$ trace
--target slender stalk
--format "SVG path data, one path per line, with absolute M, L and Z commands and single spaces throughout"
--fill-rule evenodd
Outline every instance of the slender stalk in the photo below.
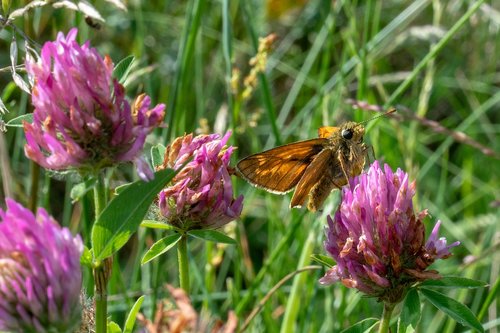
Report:
M 0 183 L 2 183 L 2 188 L 6 198 L 7 197 L 14 198 L 14 192 L 13 187 L 14 183 L 14 179 L 10 162 L 9 151 L 7 145 L 7 141 L 5 137 L 5 133 L 1 132 L 0 133 Z M 33 211 L 32 206 L 28 207 Z
M 232 109 L 232 123 L 233 133 L 236 133 L 236 129 L 239 123 L 239 114 L 241 109 L 242 101 L 241 97 L 241 93 L 238 93 L 238 97 L 234 98 Z
M 237 124 L 237 120 L 235 112 L 233 108 L 234 98 L 231 86 L 232 67 L 233 65 L 232 60 L 233 56 L 232 45 L 232 31 L 231 27 L 230 4 L 230 0 L 222 0 L 222 23 L 223 27 L 222 32 L 222 46 L 223 56 L 225 68 L 225 77 L 227 93 L 227 101 L 230 115 L 232 111 L 232 117 L 231 119 L 233 131 L 235 131 Z
M 389 332 L 390 322 L 392 314 L 395 304 L 391 303 L 384 303 L 384 307 L 381 321 L 380 322 L 378 333 L 387 333 Z
M 206 241 L 205 244 L 206 257 L 205 272 L 205 288 L 208 294 L 213 293 L 216 278 L 215 273 L 215 268 L 212 262 L 214 255 L 214 243 Z M 203 309 L 209 311 L 209 301 L 208 297 L 203 300 Z
M 189 286 L 189 268 L 187 248 L 187 235 L 183 234 L 177 245 L 178 253 L 179 275 L 179 279 L 181 288 L 189 295 L 190 284 Z
M 105 259 L 98 265 L 94 269 L 95 295 L 94 294 L 95 306 L 95 333 L 107 333 L 107 284 L 111 271 L 112 262 L 112 258 L 110 257 Z
M 481 308 L 477 317 L 480 322 L 484 318 L 487 313 L 490 306 L 495 300 L 498 296 L 498 292 L 500 288 L 500 278 L 497 278 L 496 281 L 490 289 L 488 294 Z
M 30 164 L 31 164 L 31 184 L 29 200 L 29 209 L 34 212 L 36 209 L 38 201 L 39 180 L 40 176 L 40 166 L 36 163 L 32 161 Z
M 112 258 L 107 258 L 101 262 L 96 264 L 93 271 L 95 286 L 95 291 L 94 295 L 95 303 L 95 325 L 96 333 L 107 333 L 107 284 L 111 272 Z M 94 190 L 95 219 L 97 219 L 105 207 L 106 193 L 103 176 L 99 174 L 95 176 L 97 180 Z
M 182 38 L 177 58 L 178 59 L 178 65 L 176 69 L 172 90 L 169 99 L 168 108 L 169 112 L 167 112 L 165 121 L 168 125 L 164 132 L 166 139 L 170 138 L 171 134 L 175 133 L 176 125 L 175 123 L 177 106 L 182 85 L 185 80 L 186 73 L 193 55 L 196 44 L 197 35 L 201 25 L 201 19 L 205 2 L 205 0 L 192 0 L 189 4 L 186 13 L 186 23 L 182 33 Z
M 98 217 L 104 209 L 105 205 L 106 197 L 105 183 L 102 175 L 100 174 L 99 174 L 94 176 L 97 180 L 96 184 L 93 190 L 94 196 L 94 197 L 95 219 L 99 218 Z
M 297 318 L 301 305 L 301 301 L 305 295 L 307 280 L 307 276 L 303 275 L 295 276 L 287 303 L 283 321 L 280 329 L 280 333 L 293 332 L 297 330 L 296 326 Z M 303 269 L 303 267 L 309 264 L 311 255 L 314 249 L 315 242 L 314 241 L 315 237 L 314 233 L 310 233 L 303 246 L 298 265 L 298 270 Z

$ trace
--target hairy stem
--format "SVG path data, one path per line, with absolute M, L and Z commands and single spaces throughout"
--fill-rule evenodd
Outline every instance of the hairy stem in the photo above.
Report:
M 392 314 L 395 304 L 391 303 L 384 303 L 384 307 L 381 321 L 380 322 L 378 333 L 387 333 L 389 332 L 390 322 Z
M 107 333 L 107 283 L 111 274 L 112 261 L 112 257 L 109 257 L 94 266 L 93 272 L 95 287 L 94 300 L 95 298 L 95 325 L 96 333 Z M 97 181 L 94 191 L 95 221 L 97 219 L 104 209 L 106 202 L 106 190 L 103 177 L 102 175 L 96 175 Z

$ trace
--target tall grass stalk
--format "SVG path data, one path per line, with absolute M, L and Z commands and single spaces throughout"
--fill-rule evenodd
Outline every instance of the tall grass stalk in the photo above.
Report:
M 301 301 L 305 298 L 304 292 L 306 289 L 305 287 L 308 276 L 307 274 L 296 275 L 293 281 L 292 288 L 288 297 L 284 316 L 280 331 L 281 333 L 292 332 L 296 330 L 297 317 L 301 306 L 306 306 Z M 310 232 L 303 246 L 297 267 L 299 269 L 304 266 L 308 265 L 315 246 L 315 235 Z

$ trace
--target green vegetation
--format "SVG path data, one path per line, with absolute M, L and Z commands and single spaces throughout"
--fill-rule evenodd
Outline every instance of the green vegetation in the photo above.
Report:
M 428 209 L 432 218 L 426 220 L 427 236 L 437 219 L 442 221 L 441 233 L 450 242 L 460 241 L 451 258 L 430 266 L 442 274 L 486 281 L 490 287 L 455 291 L 438 290 L 470 308 L 486 329 L 500 326 L 498 301 L 500 174 L 500 7 L 498 2 L 456 0 L 372 1 L 228 1 L 189 0 L 185 1 L 129 1 L 126 12 L 105 1 L 93 4 L 104 20 L 98 30 L 87 24 L 83 12 L 47 6 L 35 8 L 15 20 L 0 31 L 0 98 L 10 112 L 0 115 L 5 122 L 32 111 L 30 97 L 13 83 L 9 50 L 14 32 L 18 47 L 18 66 L 24 62 L 24 36 L 29 36 L 33 49 L 54 38 L 57 33 L 78 26 L 80 42 L 87 40 L 103 54 L 109 54 L 115 65 L 132 54 L 135 59 L 124 83 L 129 99 L 146 92 L 154 102 L 167 104 L 164 128 L 149 136 L 146 155 L 153 144 L 167 145 L 176 137 L 190 132 L 205 133 L 233 131 L 229 144 L 237 147 L 232 165 L 245 156 L 282 144 L 316 137 L 318 126 L 334 126 L 347 120 L 364 121 L 377 113 L 355 108 L 353 104 L 397 108 L 396 117 L 385 117 L 368 123 L 364 141 L 371 145 L 376 159 L 407 172 L 417 183 L 416 210 Z M 312 260 L 311 254 L 326 254 L 323 245 L 327 214 L 333 215 L 339 201 L 339 190 L 332 193 L 319 214 L 289 207 L 291 195 L 279 196 L 251 186 L 239 178 L 233 177 L 235 195 L 245 195 L 242 217 L 220 230 L 237 241 L 238 245 L 213 243 L 189 237 L 190 298 L 196 310 L 214 319 L 226 320 L 229 312 L 234 310 L 241 326 L 256 307 L 261 307 L 248 324 L 247 332 L 339 332 L 366 318 L 380 318 L 384 305 L 340 284 L 322 288 L 318 282 L 325 270 Z M 26 158 L 23 151 L 25 140 L 22 128 L 9 127 L 0 136 L 1 197 L 10 196 L 30 207 L 43 206 L 59 221 L 81 235 L 89 248 L 94 209 L 91 191 L 80 193 L 78 203 L 72 204 L 71 189 L 82 181 L 73 176 L 60 176 L 38 167 Z M 152 320 L 159 300 L 170 296 L 166 283 L 179 287 L 176 251 L 170 251 L 141 266 L 141 260 L 153 243 L 166 236 L 164 229 L 140 227 L 113 259 L 113 273 L 108 286 L 108 312 L 114 322 L 124 323 L 136 299 L 145 294 L 140 311 Z M 460 332 L 466 329 L 422 298 L 421 317 L 417 332 Z M 276 34 L 267 53 L 266 71 L 257 73 L 251 93 L 245 94 L 243 80 L 252 70 L 249 60 L 257 54 L 260 37 Z M 131 165 L 119 166 L 111 180 L 111 188 L 134 180 Z M 92 271 L 85 267 L 84 286 L 90 295 L 93 291 Z M 265 295 L 289 275 L 271 296 Z M 11 11 L 22 6 L 19 1 L 12 1 Z M 235 68 L 239 70 L 239 85 L 235 80 Z M 425 289 L 430 298 L 437 293 Z

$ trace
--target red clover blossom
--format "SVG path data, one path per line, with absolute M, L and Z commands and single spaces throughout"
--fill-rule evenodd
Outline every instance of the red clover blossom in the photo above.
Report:
M 26 156 L 47 169 L 58 170 L 76 169 L 80 171 L 93 171 L 123 162 L 136 161 L 141 178 L 151 177 L 152 173 L 140 155 L 147 135 L 163 121 L 165 105 L 160 104 L 150 109 L 151 102 L 148 96 L 140 94 L 132 107 L 125 98 L 125 88 L 112 76 L 113 64 L 109 57 L 102 58 L 96 49 L 90 47 L 89 41 L 80 46 L 76 41 L 77 29 L 70 30 L 66 37 L 60 32 L 56 41 L 45 43 L 42 48 L 40 60 L 36 61 L 31 57 L 26 58 L 26 70 L 34 82 L 32 93 L 32 102 L 35 107 L 32 124 L 24 122 L 24 127 L 27 143 L 25 147 Z
M 349 288 L 356 288 L 366 294 L 390 303 L 397 303 L 403 298 L 408 287 L 418 281 L 439 278 L 437 271 L 426 269 L 437 259 L 444 259 L 451 256 L 449 249 L 460 244 L 458 241 L 448 246 L 445 238 L 438 238 L 439 220 L 426 243 L 423 220 L 428 214 L 426 210 L 414 215 L 412 199 L 415 193 L 415 182 L 409 183 L 407 174 L 399 169 L 394 173 L 387 164 L 381 169 L 376 160 L 367 172 L 350 180 L 350 186 L 343 187 L 341 204 L 333 219 L 329 216 L 326 231 L 325 249 L 337 262 L 320 281 L 323 285 L 339 281 Z
M 61 228 L 53 218 L 42 208 L 38 209 L 36 216 L 30 211 L 11 199 L 6 199 L 7 210 L 0 209 L 0 331 L 31 332 L 71 332 L 78 324 L 81 318 L 80 293 L 82 282 L 82 274 L 80 264 L 80 257 L 83 251 L 83 243 L 79 236 L 73 236 L 67 228 Z
M 234 200 L 231 180 L 228 170 L 230 157 L 234 148 L 225 146 L 231 133 L 229 132 L 221 138 L 218 134 L 200 135 L 195 137 L 191 134 L 180 137 L 174 140 L 172 144 L 167 147 L 163 167 L 176 169 L 192 158 L 174 179 L 171 184 L 160 193 L 159 205 L 162 214 L 170 224 L 179 229 L 185 231 L 196 229 L 216 229 L 239 217 L 242 207 L 243 195 Z

